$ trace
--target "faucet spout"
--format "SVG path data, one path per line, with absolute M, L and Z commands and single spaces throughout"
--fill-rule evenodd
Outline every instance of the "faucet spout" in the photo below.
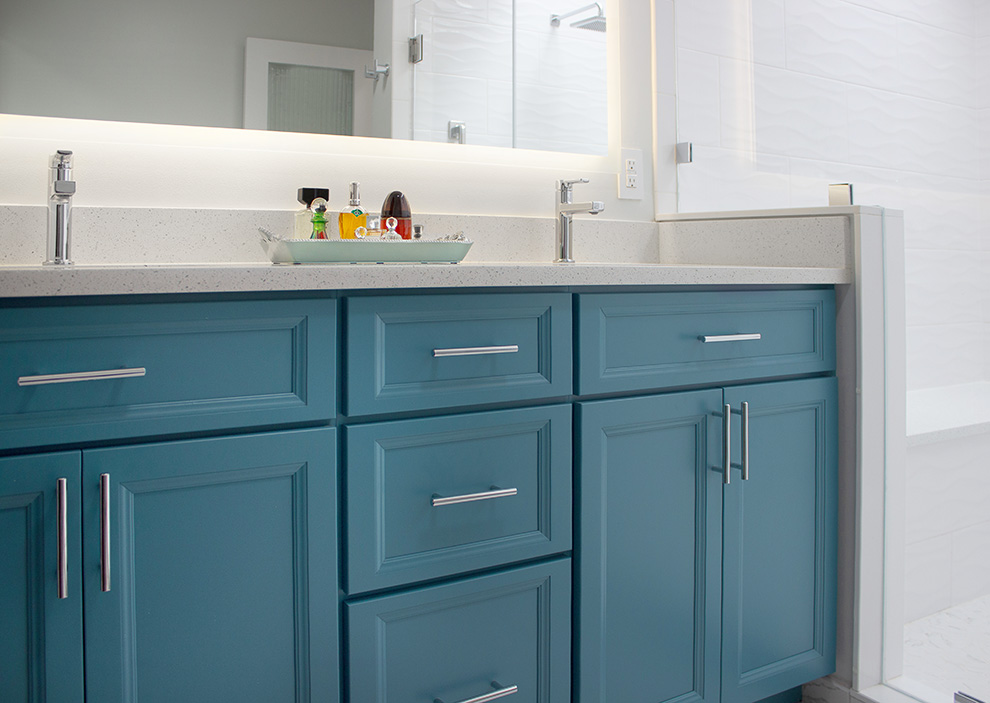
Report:
M 559 180 L 559 197 L 556 201 L 556 254 L 555 263 L 573 263 L 573 215 L 583 213 L 596 215 L 604 211 L 604 203 L 600 201 L 591 201 L 579 203 L 573 203 L 573 184 L 578 183 L 587 183 L 587 179 L 579 179 L 575 180 Z
M 76 183 L 72 179 L 72 151 L 60 150 L 52 157 L 50 166 L 48 232 L 46 265 L 65 265 L 72 264 L 70 257 L 71 233 L 71 199 L 76 190 Z

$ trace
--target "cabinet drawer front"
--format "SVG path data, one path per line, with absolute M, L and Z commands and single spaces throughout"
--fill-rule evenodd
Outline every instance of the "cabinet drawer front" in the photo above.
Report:
M 354 593 L 434 578 L 565 551 L 571 548 L 571 406 L 557 406 L 499 411 L 460 416 L 377 423 L 346 428 L 347 460 L 347 591 Z
M 333 415 L 334 383 L 335 300 L 292 300 L 288 301 L 246 301 L 14 308 L 0 310 L 0 445 L 22 446 L 330 419 Z
M 835 306 L 833 290 L 797 290 L 787 291 L 596 294 L 579 296 L 579 355 L 578 392 L 583 395 L 822 372 L 835 369 Z
M 347 414 L 356 415 L 563 396 L 571 393 L 571 298 L 566 294 L 496 294 L 488 295 L 399 296 L 351 298 L 347 300 L 347 370 L 345 394 Z
M 456 703 L 515 686 L 517 690 L 505 699 L 514 703 L 570 703 L 570 560 L 563 560 L 345 605 L 349 647 L 349 700 L 370 703 Z

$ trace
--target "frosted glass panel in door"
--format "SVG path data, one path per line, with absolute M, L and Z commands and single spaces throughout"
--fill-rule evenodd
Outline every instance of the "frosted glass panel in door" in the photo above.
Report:
M 274 63 L 270 63 L 268 87 L 268 130 L 324 134 L 353 135 L 354 71 L 333 68 Z

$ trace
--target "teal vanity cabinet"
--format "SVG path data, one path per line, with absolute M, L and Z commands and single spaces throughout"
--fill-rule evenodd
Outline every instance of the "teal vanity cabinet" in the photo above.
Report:
M 345 298 L 344 464 L 343 543 L 345 698 L 349 703 L 455 703 L 504 699 L 521 703 L 570 703 L 572 495 L 572 296 L 567 293 L 356 296 Z
M 336 429 L 326 426 L 334 412 L 335 300 L 36 306 L 23 304 L 0 311 L 0 365 L 3 385 L 0 430 L 4 451 L 18 446 L 18 454 L 0 458 L 0 502 L 4 648 L 18 653 L 0 661 L 3 702 L 213 702 L 227 700 L 337 703 L 339 697 L 336 498 Z M 322 427 L 258 432 L 302 419 L 320 420 Z M 64 450 L 53 454 L 35 445 L 41 439 Z M 197 437 L 152 442 L 155 434 Z M 242 433 L 220 437 L 217 430 L 235 427 Z
M 578 403 L 577 516 L 576 520 L 576 700 L 585 703 L 692 701 L 752 703 L 832 672 L 835 664 L 837 397 L 834 369 L 834 303 L 831 290 L 758 292 L 586 295 L 579 302 L 581 392 L 638 391 L 651 394 Z M 746 378 L 766 382 L 655 394 L 664 387 L 716 384 Z M 820 376 L 793 380 L 773 378 L 800 374 Z
M 2 700 L 17 703 L 44 701 L 83 703 L 82 610 L 80 504 L 80 456 L 79 451 L 0 458 L 0 692 Z

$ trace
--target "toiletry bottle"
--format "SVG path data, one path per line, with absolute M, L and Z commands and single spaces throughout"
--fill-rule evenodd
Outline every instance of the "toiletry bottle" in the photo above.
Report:
M 320 197 L 313 199 L 311 205 L 311 209 L 313 213 L 311 220 L 311 239 L 329 239 L 326 229 L 327 225 L 327 219 L 326 215 L 327 207 L 327 201 Z
M 397 222 L 396 232 L 400 235 L 402 239 L 411 239 L 412 234 L 411 211 L 407 200 L 403 193 L 398 191 L 394 191 L 388 195 L 383 204 L 381 215 L 383 221 L 387 221 L 387 218 L 392 217 L 396 218 Z
M 293 237 L 299 239 L 310 238 L 313 230 L 312 220 L 314 212 L 311 207 L 313 201 L 317 198 L 321 198 L 326 202 L 329 198 L 329 189 L 325 188 L 299 188 L 297 192 L 297 199 L 305 207 L 295 213 L 293 231 Z
M 367 227 L 367 214 L 360 208 L 359 182 L 350 182 L 349 203 L 339 214 L 338 219 L 339 234 L 341 239 L 351 239 L 355 238 L 355 231 L 357 227 L 362 226 Z

